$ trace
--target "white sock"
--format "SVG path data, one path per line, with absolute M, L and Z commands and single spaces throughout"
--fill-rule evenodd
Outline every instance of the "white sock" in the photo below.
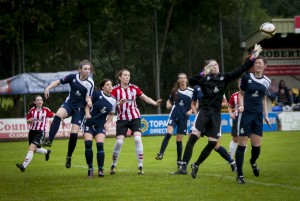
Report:
M 236 143 L 232 140 L 231 140 L 229 148 L 229 153 L 232 159 L 234 159 L 235 154 L 238 144 L 239 143 Z
M 27 155 L 23 163 L 24 168 L 26 168 L 29 164 L 33 158 L 33 156 L 34 152 L 32 151 L 28 151 Z
M 113 158 L 112 156 L 113 161 L 112 165 L 116 166 L 118 158 L 120 154 L 122 146 L 124 142 L 123 140 L 119 139 L 117 139 L 115 144 L 114 147 L 113 154 Z
M 143 166 L 143 146 L 141 138 L 141 136 L 135 136 L 134 139 L 136 147 L 136 154 L 138 162 L 138 167 Z
M 47 154 L 47 149 L 41 148 L 37 148 L 36 151 L 38 153 Z

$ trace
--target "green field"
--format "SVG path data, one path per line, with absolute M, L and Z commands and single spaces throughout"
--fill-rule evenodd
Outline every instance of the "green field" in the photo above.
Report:
M 242 201 L 249 200 L 253 201 L 290 200 L 300 200 L 300 151 L 299 147 L 300 139 L 300 132 L 277 132 L 264 134 L 262 150 L 258 162 L 261 172 L 259 178 L 253 175 L 248 162 L 251 150 L 249 144 L 245 155 L 244 175 L 247 183 L 243 185 L 237 184 L 235 180 L 236 175 L 232 173 L 230 167 L 215 151 L 210 156 L 200 167 L 197 178 L 193 179 L 190 175 L 170 175 L 169 173 L 176 170 L 176 156 L 175 137 L 172 137 L 163 160 L 159 161 L 154 159 L 163 138 L 163 136 L 143 137 L 144 149 L 144 165 L 145 175 L 138 175 L 133 138 L 126 138 L 119 161 L 116 175 L 109 175 L 112 151 L 115 139 L 111 138 L 106 139 L 105 148 L 106 153 L 104 178 L 87 178 L 87 168 L 85 163 L 83 138 L 79 140 L 72 161 L 72 167 L 67 170 L 64 166 L 68 140 L 54 140 L 50 161 L 45 162 L 44 155 L 36 154 L 24 173 L 20 171 L 14 164 L 22 162 L 27 152 L 28 142 L 0 142 L 0 178 L 1 182 L 0 195 L 0 200 L 39 200 L 43 201 L 52 200 L 58 201 L 65 200 L 120 200 L 141 201 L 164 200 L 168 201 L 205 200 L 233 200 Z M 195 161 L 206 144 L 207 138 L 203 138 L 196 144 L 191 162 Z M 222 138 L 222 143 L 227 150 L 231 136 L 225 133 Z M 93 163 L 96 171 L 96 158 Z M 184 144 L 188 138 L 184 137 Z M 94 158 L 96 154 L 94 145 Z

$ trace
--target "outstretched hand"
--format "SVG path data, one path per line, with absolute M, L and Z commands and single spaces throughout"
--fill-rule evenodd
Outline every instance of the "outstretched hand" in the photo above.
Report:
M 254 49 L 252 53 L 252 57 L 255 58 L 257 58 L 262 50 L 262 49 L 261 45 L 257 44 L 255 44 Z
M 203 72 L 205 76 L 210 73 L 212 66 L 210 65 L 208 65 L 204 67 Z

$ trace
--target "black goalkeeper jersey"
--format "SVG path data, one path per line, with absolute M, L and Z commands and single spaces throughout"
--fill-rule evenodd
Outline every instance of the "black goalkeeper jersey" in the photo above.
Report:
M 198 85 L 200 86 L 203 93 L 203 96 L 200 103 L 199 104 L 199 110 L 202 110 L 207 108 L 212 109 L 217 111 L 221 111 L 223 95 L 224 95 L 228 83 L 239 77 L 244 72 L 251 68 L 253 66 L 253 62 L 249 59 L 247 59 L 245 63 L 238 68 L 230 72 L 223 74 L 219 73 L 215 75 L 213 74 L 209 74 L 203 77 L 199 74 L 194 75 L 188 82 L 192 85 Z

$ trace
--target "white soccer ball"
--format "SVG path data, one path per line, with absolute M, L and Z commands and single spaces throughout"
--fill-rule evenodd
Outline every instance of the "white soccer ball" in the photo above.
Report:
M 263 23 L 260 27 L 260 30 L 261 34 L 267 37 L 268 38 L 270 38 L 274 36 L 276 32 L 276 28 L 275 25 L 269 22 L 267 22 Z

